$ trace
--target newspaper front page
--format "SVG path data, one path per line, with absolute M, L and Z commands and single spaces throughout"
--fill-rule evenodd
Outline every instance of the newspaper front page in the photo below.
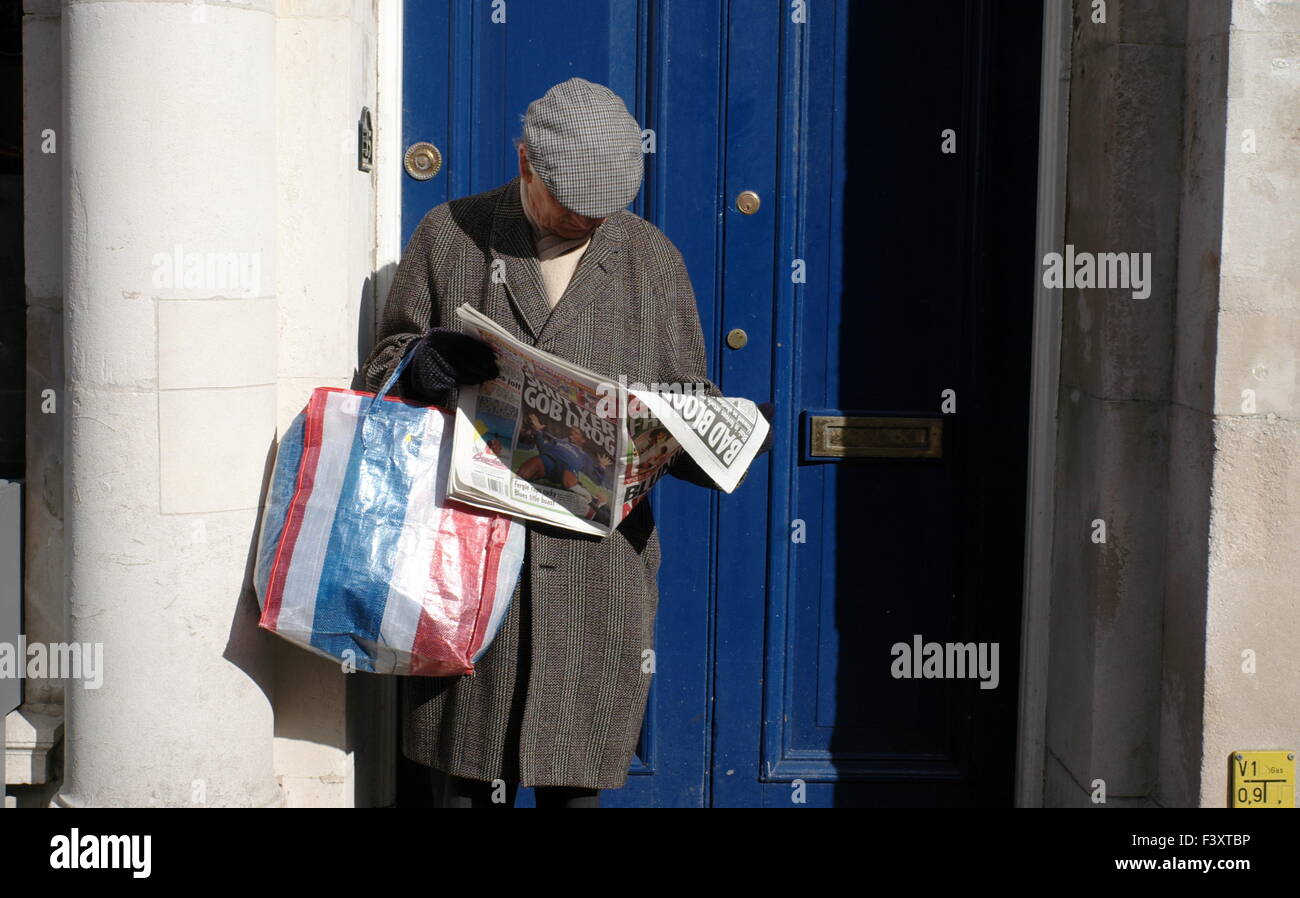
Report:
M 481 385 L 460 387 L 455 415 L 449 497 L 465 503 L 597 536 L 607 536 L 665 473 L 678 452 L 686 451 L 723 491 L 733 491 L 767 435 L 768 423 L 754 403 L 746 399 L 705 396 L 697 385 L 617 383 L 522 342 L 469 305 L 456 309 L 470 334 L 490 345 L 496 354 L 500 376 Z

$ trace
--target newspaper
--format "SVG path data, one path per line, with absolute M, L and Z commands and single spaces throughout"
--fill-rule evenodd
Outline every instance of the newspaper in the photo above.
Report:
M 663 476 L 679 452 L 686 451 L 720 488 L 730 493 L 740 481 L 768 433 L 768 423 L 752 400 L 705 395 L 700 384 L 616 384 L 593 372 L 519 341 L 490 319 L 466 304 L 456 311 L 469 333 L 488 344 L 496 353 L 500 376 L 484 383 L 459 388 L 453 435 L 452 462 L 447 495 L 461 502 L 589 534 L 607 536 Z

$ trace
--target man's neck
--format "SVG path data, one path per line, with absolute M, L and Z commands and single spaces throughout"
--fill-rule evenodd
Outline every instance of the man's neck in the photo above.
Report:
M 544 261 L 567 253 L 581 246 L 585 246 L 590 239 L 590 234 L 580 238 L 566 238 L 541 226 L 534 216 L 529 199 L 528 182 L 521 176 L 519 188 L 522 208 L 532 230 L 535 248 L 540 260 Z
M 533 232 L 535 240 L 552 233 L 541 226 L 537 221 L 532 209 L 529 194 L 527 180 L 521 177 L 519 186 L 520 192 L 521 204 L 525 215 Z

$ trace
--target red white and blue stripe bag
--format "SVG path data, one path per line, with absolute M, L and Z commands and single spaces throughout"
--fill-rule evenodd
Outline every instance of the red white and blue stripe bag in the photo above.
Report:
M 409 351 L 378 394 L 328 387 L 317 388 L 281 439 L 262 518 L 254 578 L 261 613 L 259 625 L 313 652 L 376 673 L 430 676 L 471 675 L 505 618 L 520 572 L 524 551 L 524 525 L 512 517 L 446 501 L 454 418 L 449 412 L 387 395 L 411 357 Z

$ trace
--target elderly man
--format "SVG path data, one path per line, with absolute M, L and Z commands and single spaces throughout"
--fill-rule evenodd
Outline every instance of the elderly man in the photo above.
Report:
M 490 348 L 461 332 L 453 309 L 467 301 L 522 340 L 615 380 L 701 384 L 706 393 L 720 395 L 707 377 L 704 345 L 692 287 L 680 252 L 657 227 L 624 209 L 639 191 L 643 168 L 640 128 L 612 90 L 572 77 L 529 105 L 518 150 L 519 176 L 500 188 L 439 205 L 425 214 L 406 248 L 387 301 L 377 343 L 364 367 L 368 388 L 377 391 L 406 352 L 415 353 L 396 389 L 405 397 L 451 407 L 458 385 L 483 382 L 498 373 Z M 517 785 L 534 785 L 539 805 L 598 807 L 600 790 L 624 785 L 641 727 L 651 675 L 645 668 L 646 651 L 653 648 L 660 546 L 650 505 L 642 501 L 609 537 L 600 539 L 529 523 L 524 568 L 508 616 L 474 676 L 403 679 L 403 752 L 409 758 L 444 772 L 443 806 L 512 806 Z M 668 470 L 696 484 L 714 485 L 683 452 Z

